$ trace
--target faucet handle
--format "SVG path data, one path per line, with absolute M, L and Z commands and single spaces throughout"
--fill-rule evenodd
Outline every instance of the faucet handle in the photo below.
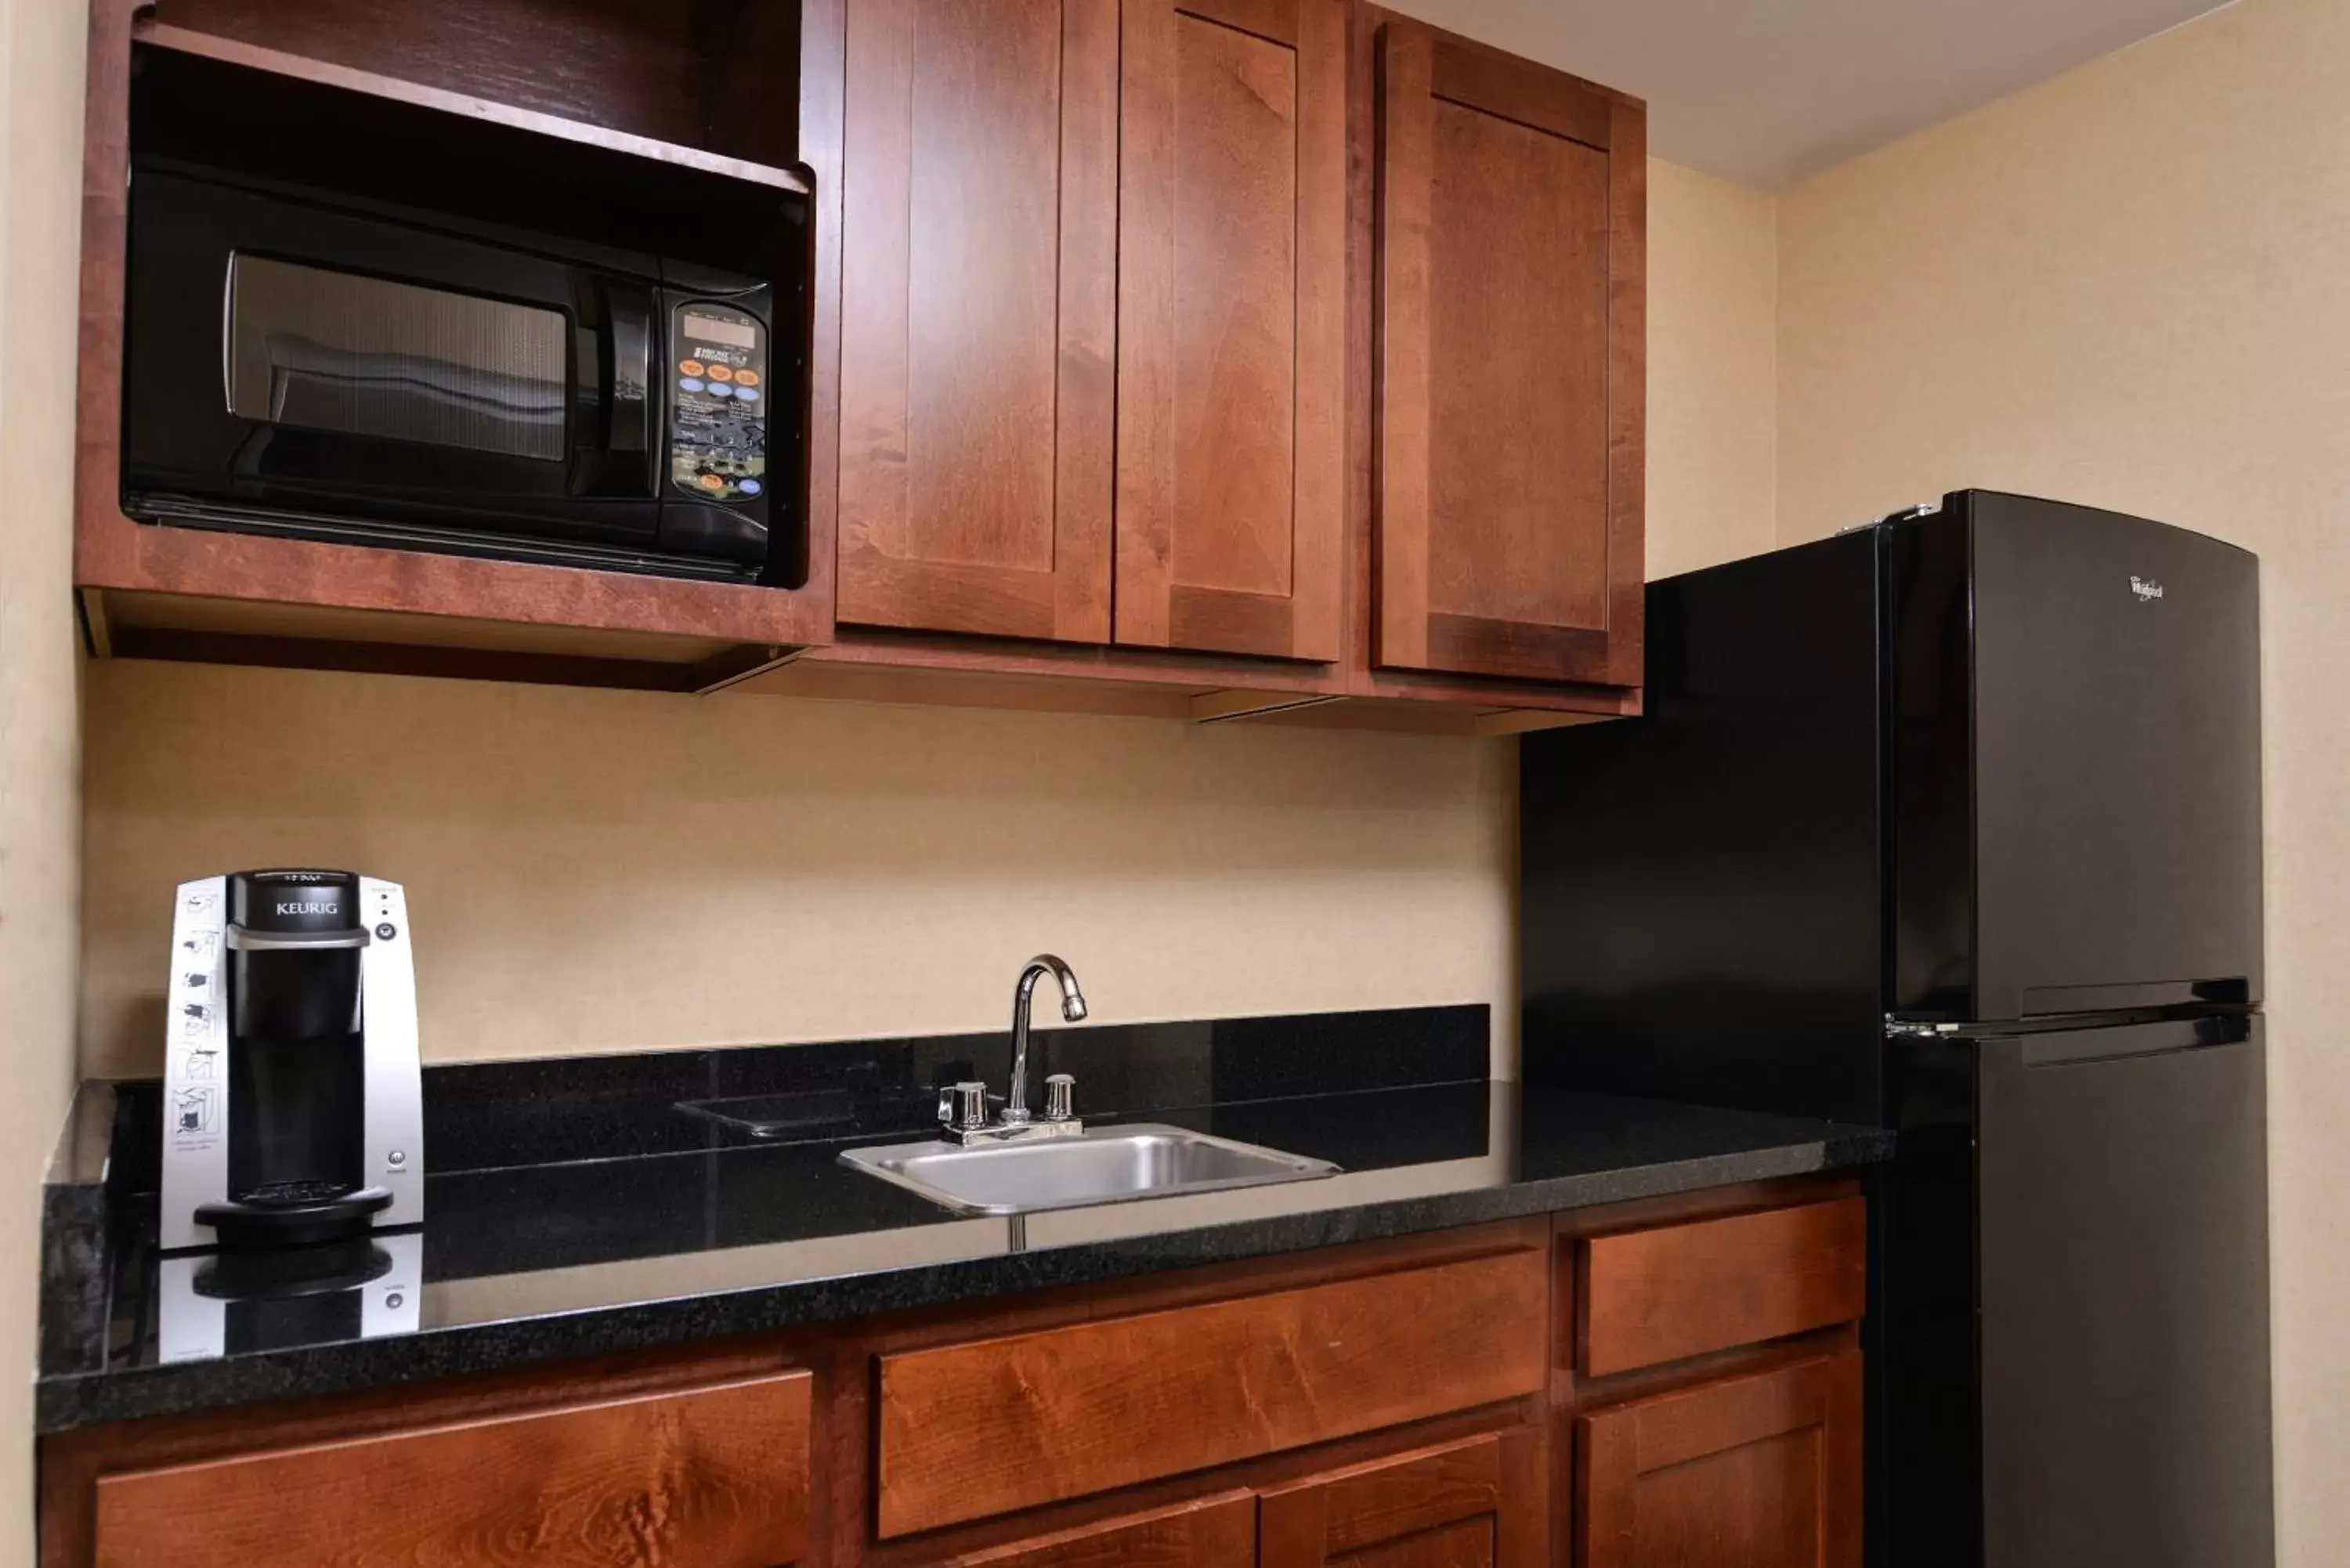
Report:
M 1046 1100 L 1044 1115 L 1046 1121 L 1060 1122 L 1070 1120 L 1073 1115 L 1074 1075 L 1066 1073 L 1054 1073 L 1045 1078 Z
M 951 1085 L 951 1114 L 945 1118 L 950 1126 L 959 1130 L 975 1130 L 985 1127 L 988 1119 L 986 1087 L 983 1081 L 962 1081 Z

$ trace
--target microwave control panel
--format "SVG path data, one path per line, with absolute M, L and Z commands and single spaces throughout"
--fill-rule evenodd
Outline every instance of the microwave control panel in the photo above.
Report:
M 766 484 L 767 327 L 740 307 L 696 300 L 671 307 L 669 442 L 671 482 L 679 491 L 701 500 L 726 503 L 756 500 Z

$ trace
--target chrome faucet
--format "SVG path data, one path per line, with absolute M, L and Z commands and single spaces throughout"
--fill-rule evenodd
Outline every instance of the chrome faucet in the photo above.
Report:
M 1011 1077 L 1004 1108 L 993 1125 L 987 1119 L 985 1085 L 976 1082 L 958 1083 L 943 1093 L 939 1114 L 951 1139 L 966 1144 L 1011 1141 L 1018 1138 L 1066 1136 L 1081 1132 L 1083 1125 L 1073 1114 L 1074 1077 L 1062 1072 L 1048 1075 L 1045 1119 L 1034 1119 L 1026 1103 L 1027 1063 L 1034 989 L 1039 978 L 1051 974 L 1061 994 L 1063 1019 L 1073 1023 L 1087 1017 L 1087 1009 L 1075 972 L 1057 955 L 1041 954 L 1025 963 L 1015 984 L 1013 1011 Z
M 1069 1023 L 1084 1020 L 1087 1010 L 1075 973 L 1062 959 L 1051 954 L 1041 954 L 1026 962 L 1016 982 L 1013 1004 L 1011 1078 L 1006 1106 L 1001 1118 L 1007 1127 L 1029 1124 L 1031 1117 L 1026 1103 L 1027 1061 L 1033 994 L 1038 978 L 1051 973 L 1060 992 L 1062 1015 Z

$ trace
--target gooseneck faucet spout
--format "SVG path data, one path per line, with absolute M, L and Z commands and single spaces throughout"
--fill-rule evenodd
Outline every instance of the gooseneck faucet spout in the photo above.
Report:
M 1061 958 L 1051 954 L 1042 954 L 1029 961 L 1021 971 L 1015 986 L 1012 1027 L 1012 1067 L 1006 1105 L 1001 1117 L 1004 1126 L 1024 1126 L 1032 1120 L 1026 1099 L 1027 1064 L 1033 994 L 1037 980 L 1049 973 L 1055 980 L 1061 994 L 1061 1012 L 1065 1020 L 1074 1023 L 1087 1017 L 1087 1007 L 1076 974 Z

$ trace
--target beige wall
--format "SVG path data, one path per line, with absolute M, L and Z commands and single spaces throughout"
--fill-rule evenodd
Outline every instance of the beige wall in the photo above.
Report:
M 740 695 L 702 699 L 120 662 L 89 670 L 82 1066 L 102 1075 L 156 1072 L 171 884 L 229 867 L 299 861 L 353 866 L 410 884 L 418 927 L 424 1050 L 440 1060 L 1002 1027 L 1015 965 L 1037 949 L 1060 950 L 1084 976 L 1097 1022 L 1472 1001 L 1494 1005 L 1496 1070 L 1514 1068 L 1514 743 L 1153 721 L 898 709 Z M 1653 173 L 1652 548 L 1678 568 L 1770 543 L 1771 233 L 1768 203 L 1737 188 L 1659 164 Z
M 1060 950 L 1079 971 L 1099 1021 L 1446 1002 L 1510 1000 L 1511 749 L 1497 742 L 1131 719 L 910 709 L 742 695 L 710 699 L 128 662 L 92 665 L 88 688 L 84 1065 L 99 1074 L 157 1070 L 171 884 L 182 877 L 278 861 L 349 865 L 408 883 L 416 930 L 424 1050 L 440 1060 L 1003 1027 L 1017 964 L 1037 950 Z
M 1758 553 L 1775 544 L 1777 401 L 1777 216 L 1773 196 L 1653 160 L 1649 166 L 1649 287 L 1648 427 L 1648 576 L 1656 578 Z
M 0 999 L 5 999 L 7 1092 L 0 1096 L 0 1568 L 33 1562 L 30 1371 L 36 1323 L 39 1177 L 62 1121 L 74 1075 L 77 648 L 69 599 L 70 400 L 58 396 L 61 371 L 73 361 L 83 6 L 75 0 L 0 0 L 0 206 L 7 240 L 0 248 Z
M 2350 751 L 2350 6 L 2340 0 L 2247 0 L 2236 6 L 1792 189 L 1781 204 L 1781 528 L 1791 541 L 1967 483 L 2047 493 L 2167 518 L 2246 545 L 2263 557 L 2275 1352 L 2282 1562 L 2293 1568 L 2340 1563 L 2350 1532 L 2350 1341 L 2342 1309 L 2350 1281 L 2350 1061 L 2341 1023 L 2350 1010 L 2350 830 L 2344 793 Z

